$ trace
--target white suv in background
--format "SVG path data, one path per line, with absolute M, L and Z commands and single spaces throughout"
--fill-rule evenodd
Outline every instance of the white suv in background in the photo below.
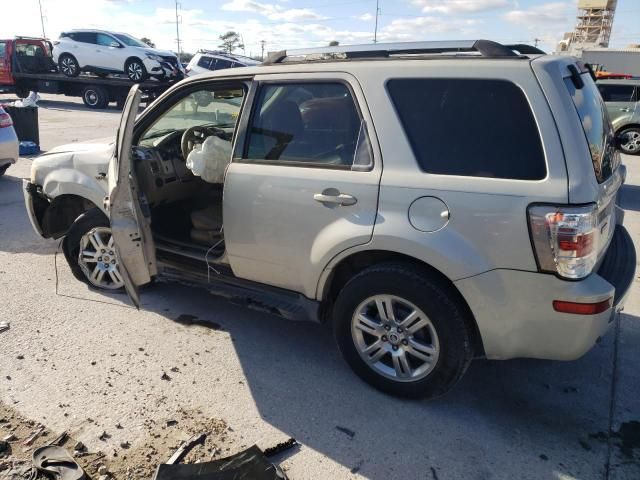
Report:
M 186 67 L 186 72 L 188 76 L 197 75 L 203 73 L 230 68 L 260 65 L 261 62 L 246 56 L 229 54 L 225 52 L 218 51 L 200 50 L 194 56 Z
M 99 30 L 74 30 L 61 33 L 59 40 L 54 42 L 53 56 L 63 74 L 70 77 L 78 76 L 83 71 L 88 71 L 100 75 L 125 73 L 130 80 L 137 82 L 144 81 L 150 76 L 160 79 L 171 77 L 181 77 L 184 72 L 183 68 L 175 54 L 169 51 L 158 50 L 125 33 L 118 33 Z

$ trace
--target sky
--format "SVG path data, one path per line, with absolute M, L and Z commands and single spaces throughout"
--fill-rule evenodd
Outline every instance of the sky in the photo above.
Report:
M 182 51 L 194 52 L 201 48 L 216 49 L 219 45 L 219 36 L 230 29 L 239 32 L 244 40 L 246 55 L 261 55 L 261 41 L 265 41 L 265 52 L 291 48 L 301 48 L 325 45 L 334 39 L 343 44 L 371 43 L 374 39 L 376 0 L 180 0 L 180 36 L 183 42 Z M 536 43 L 548 52 L 553 51 L 564 32 L 572 30 L 577 12 L 577 0 L 379 0 L 378 41 L 396 41 L 470 39 L 484 38 L 506 43 Z M 74 28 L 99 28 L 130 33 L 134 36 L 150 38 L 160 48 L 176 51 L 176 17 L 174 0 L 40 0 L 43 9 L 45 34 L 55 40 L 62 31 Z M 42 35 L 38 0 L 0 0 L 4 4 L 0 29 L 0 37 L 19 35 Z M 640 0 L 619 0 L 610 47 L 624 47 L 632 43 L 640 44 Z

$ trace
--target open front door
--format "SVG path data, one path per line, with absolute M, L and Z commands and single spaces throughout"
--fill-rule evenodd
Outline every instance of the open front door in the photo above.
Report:
M 116 149 L 109 165 L 109 194 L 107 205 L 113 237 L 115 242 L 121 272 L 127 292 L 137 309 L 140 305 L 138 287 L 150 282 L 152 276 L 157 273 L 154 246 L 150 226 L 150 219 L 144 215 L 140 205 L 140 198 L 134 169 L 132 163 L 132 139 L 134 123 L 142 95 L 137 84 L 130 91 L 126 100 L 118 133 Z

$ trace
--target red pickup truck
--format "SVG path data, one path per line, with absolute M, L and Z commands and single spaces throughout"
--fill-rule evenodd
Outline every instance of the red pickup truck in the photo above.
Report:
M 59 73 L 52 56 L 53 45 L 45 38 L 17 37 L 13 39 L 0 39 L 0 93 L 14 93 L 22 99 L 32 91 L 80 97 L 89 108 L 106 108 L 110 102 L 115 102 L 119 106 L 123 105 L 128 92 L 134 83 L 127 78 L 119 78 L 115 76 L 100 77 L 87 74 L 83 74 L 77 77 L 67 77 Z M 151 80 L 141 84 L 140 88 L 146 96 L 148 101 L 152 100 L 174 83 L 174 81 L 159 81 Z

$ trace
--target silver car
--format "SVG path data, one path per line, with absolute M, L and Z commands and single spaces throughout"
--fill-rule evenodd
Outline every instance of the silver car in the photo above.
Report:
M 615 80 L 601 80 L 596 83 L 605 103 L 621 149 L 624 153 L 632 155 L 640 155 L 640 80 L 636 80 L 617 79 Z
M 481 40 L 344 46 L 274 53 L 264 65 L 207 73 L 187 79 L 166 92 L 137 117 L 141 94 L 135 86 L 127 98 L 116 145 L 65 145 L 37 159 L 25 187 L 26 204 L 35 230 L 45 237 L 63 238 L 64 253 L 75 276 L 95 288 L 127 290 L 135 305 L 140 305 L 138 288 L 157 276 L 187 282 L 286 318 L 330 323 L 345 360 L 360 377 L 385 393 L 413 397 L 434 397 L 445 393 L 461 378 L 473 358 L 506 359 L 520 357 L 568 360 L 584 355 L 607 331 L 623 303 L 635 275 L 635 250 L 615 198 L 625 176 L 604 103 L 586 67 L 575 58 L 545 55 L 520 45 L 518 51 L 494 42 Z
M 13 123 L 11 117 L 4 110 L 0 105 L 0 177 L 6 172 L 10 165 L 14 164 L 17 160 L 19 155 L 19 142 L 15 131 L 13 127 Z

